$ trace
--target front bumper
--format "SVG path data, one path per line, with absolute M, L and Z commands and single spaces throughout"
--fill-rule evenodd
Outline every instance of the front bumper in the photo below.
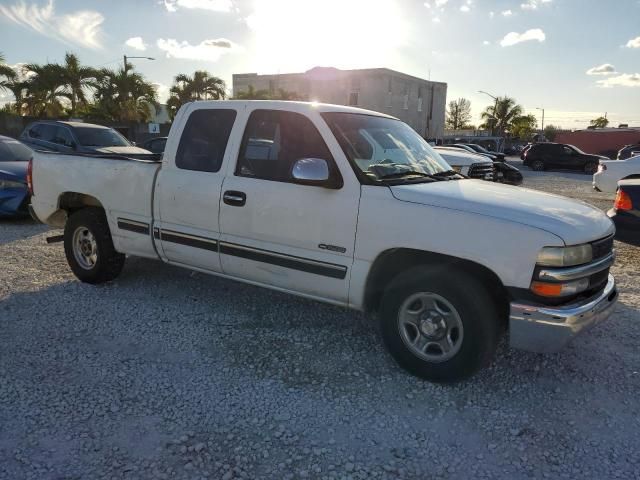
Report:
M 613 311 L 618 296 L 613 275 L 609 275 L 607 285 L 603 291 L 591 298 L 565 306 L 552 307 L 516 302 L 510 304 L 510 345 L 514 348 L 540 353 L 553 353 L 559 351 L 575 337 L 595 325 L 607 319 Z

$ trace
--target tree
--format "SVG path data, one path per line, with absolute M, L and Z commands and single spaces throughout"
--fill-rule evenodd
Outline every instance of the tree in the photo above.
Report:
M 65 84 L 63 68 L 60 65 L 48 63 L 43 65 L 35 64 L 28 64 L 23 67 L 23 75 L 27 78 L 26 82 L 27 86 L 24 98 L 24 107 L 28 115 L 35 116 L 57 117 L 64 114 L 64 108 L 63 101 L 67 99 L 64 88 Z
M 485 123 L 480 128 L 490 128 L 496 134 L 501 134 L 510 129 L 515 118 L 522 117 L 523 109 L 513 98 L 505 96 L 506 97 L 498 97 L 494 105 L 487 106 L 481 116 Z
M 283 89 L 279 89 L 275 92 L 270 91 L 265 89 L 256 91 L 253 85 L 249 85 L 247 91 L 239 92 L 235 94 L 234 99 L 243 100 L 279 100 L 298 101 L 305 100 L 305 97 L 297 93 L 298 92 L 287 91 Z
M 0 52 L 0 77 L 4 77 L 8 81 L 16 77 L 16 73 L 13 68 L 5 64 L 4 56 Z M 3 81 L 0 81 L 0 89 L 5 88 Z
M 191 101 L 206 100 L 218 100 L 226 98 L 226 86 L 224 81 L 218 77 L 212 76 L 207 71 L 195 71 L 193 77 L 183 74 L 177 75 L 174 80 L 174 84 L 170 89 L 170 96 L 167 102 L 172 119 L 183 104 Z
M 464 98 L 459 98 L 459 99 L 450 101 L 448 105 L 446 121 L 447 127 L 453 130 L 458 130 L 468 128 L 471 118 L 471 104 L 469 100 Z
M 151 107 L 158 108 L 156 87 L 151 83 L 146 81 L 142 75 L 133 71 L 133 66 L 127 63 L 126 68 L 116 70 L 104 69 L 98 70 L 94 88 L 94 95 L 95 103 L 89 109 L 90 116 L 115 121 L 148 121 L 152 115 Z
M 551 124 L 548 125 L 544 127 L 544 137 L 548 140 L 552 142 L 555 141 L 556 136 L 560 128 L 555 126 Z
M 69 113 L 73 116 L 76 112 L 77 106 L 79 102 L 86 105 L 86 99 L 85 92 L 90 88 L 95 86 L 98 73 L 96 69 L 81 65 L 77 56 L 71 53 L 65 53 L 65 64 L 61 66 L 64 84 L 66 89 L 65 94 L 71 103 L 71 109 Z
M 510 132 L 513 137 L 517 137 L 523 140 L 529 140 L 533 135 L 537 126 L 537 120 L 535 115 L 530 114 L 528 115 L 520 116 L 513 119 L 510 126 Z
M 606 117 L 602 116 L 595 119 L 591 120 L 590 124 L 592 127 L 599 128 L 605 128 L 609 125 L 609 121 Z

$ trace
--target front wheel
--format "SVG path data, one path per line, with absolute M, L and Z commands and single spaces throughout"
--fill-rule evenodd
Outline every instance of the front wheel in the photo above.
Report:
M 535 171 L 544 171 L 545 167 L 545 165 L 543 161 L 541 160 L 536 160 L 531 163 L 531 169 Z
M 124 266 L 125 256 L 115 250 L 112 240 L 106 216 L 100 208 L 88 207 L 73 213 L 66 222 L 64 233 L 64 245 L 66 258 L 71 269 L 78 279 L 86 283 L 97 284 L 115 279 L 119 274 Z
M 489 363 L 495 351 L 500 331 L 498 310 L 490 294 L 481 283 L 465 273 L 421 266 L 402 274 L 393 280 L 384 293 L 381 306 L 381 328 L 384 342 L 392 356 L 404 369 L 417 376 L 433 382 L 448 383 L 462 380 Z

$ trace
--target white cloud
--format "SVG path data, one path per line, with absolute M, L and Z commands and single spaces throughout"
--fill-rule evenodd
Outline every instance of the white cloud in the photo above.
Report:
M 527 0 L 526 2 L 521 4 L 520 7 L 525 10 L 536 10 L 540 4 L 544 4 L 551 3 L 552 0 Z
M 494 11 L 490 11 L 489 13 L 489 17 L 492 18 L 494 18 L 495 14 L 495 12 Z
M 166 103 L 166 102 L 169 97 L 169 93 L 170 87 L 164 84 L 158 82 L 154 82 L 153 85 L 157 93 L 159 103 Z
M 512 10 L 508 9 L 501 12 L 501 15 L 507 17 L 507 16 L 511 16 L 513 14 Z
M 142 51 L 146 50 L 147 47 L 142 38 L 138 36 L 139 37 L 133 37 L 126 40 L 125 45 L 129 47 L 137 50 Z
M 35 31 L 45 36 L 57 39 L 70 44 L 74 44 L 85 48 L 96 49 L 102 48 L 102 25 L 104 18 L 99 12 L 88 10 L 81 10 L 67 14 L 59 15 L 55 12 L 54 0 L 49 0 L 44 5 L 35 4 L 27 4 L 23 1 L 10 6 L 0 5 L 0 14 L 17 24 Z
M 609 64 L 603 64 L 589 69 L 586 73 L 588 75 L 610 75 L 616 73 L 615 67 L 613 65 Z
M 530 29 L 523 33 L 511 32 L 506 35 L 500 42 L 500 45 L 504 47 L 511 46 L 524 42 L 528 41 L 532 41 L 545 42 L 546 36 L 542 29 L 537 28 L 535 29 Z
M 435 0 L 435 6 L 438 8 L 440 8 L 444 6 L 448 3 L 449 0 Z
M 639 36 L 635 38 L 628 41 L 628 42 L 626 45 L 626 47 L 631 48 L 640 48 L 640 36 Z
M 470 7 L 467 5 L 463 5 L 460 7 L 460 11 L 466 13 L 470 11 Z
M 233 4 L 231 0 L 164 0 L 164 4 L 168 12 L 176 12 L 178 8 L 195 9 L 200 9 L 221 12 L 228 12 L 232 10 Z
M 486 45 L 490 45 L 490 41 L 486 40 L 484 40 L 483 43 L 483 45 L 488 46 Z
M 433 23 L 440 23 L 441 21 L 439 17 L 433 17 L 432 20 Z
M 221 56 L 240 47 L 229 40 L 222 38 L 218 39 L 213 39 L 205 40 L 196 45 L 192 45 L 186 41 L 179 42 L 174 39 L 157 39 L 157 47 L 166 52 L 166 57 L 183 59 L 209 61 L 214 62 L 220 59 Z
M 636 73 L 634 74 L 622 74 L 614 77 L 610 77 L 602 80 L 597 81 L 598 86 L 605 88 L 611 88 L 616 86 L 631 87 L 640 87 L 640 73 Z

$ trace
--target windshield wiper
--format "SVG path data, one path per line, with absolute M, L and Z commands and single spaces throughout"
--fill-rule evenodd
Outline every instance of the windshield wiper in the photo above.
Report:
M 443 171 L 432 174 L 434 176 L 432 177 L 445 178 L 450 177 L 456 175 L 461 175 L 460 173 L 454 170 L 445 170 L 447 171 Z
M 433 179 L 439 179 L 435 175 L 429 174 L 423 172 L 411 170 L 404 171 L 394 172 L 378 176 L 378 179 L 382 180 L 383 179 L 389 179 L 400 178 L 408 176 L 418 176 L 425 177 Z

